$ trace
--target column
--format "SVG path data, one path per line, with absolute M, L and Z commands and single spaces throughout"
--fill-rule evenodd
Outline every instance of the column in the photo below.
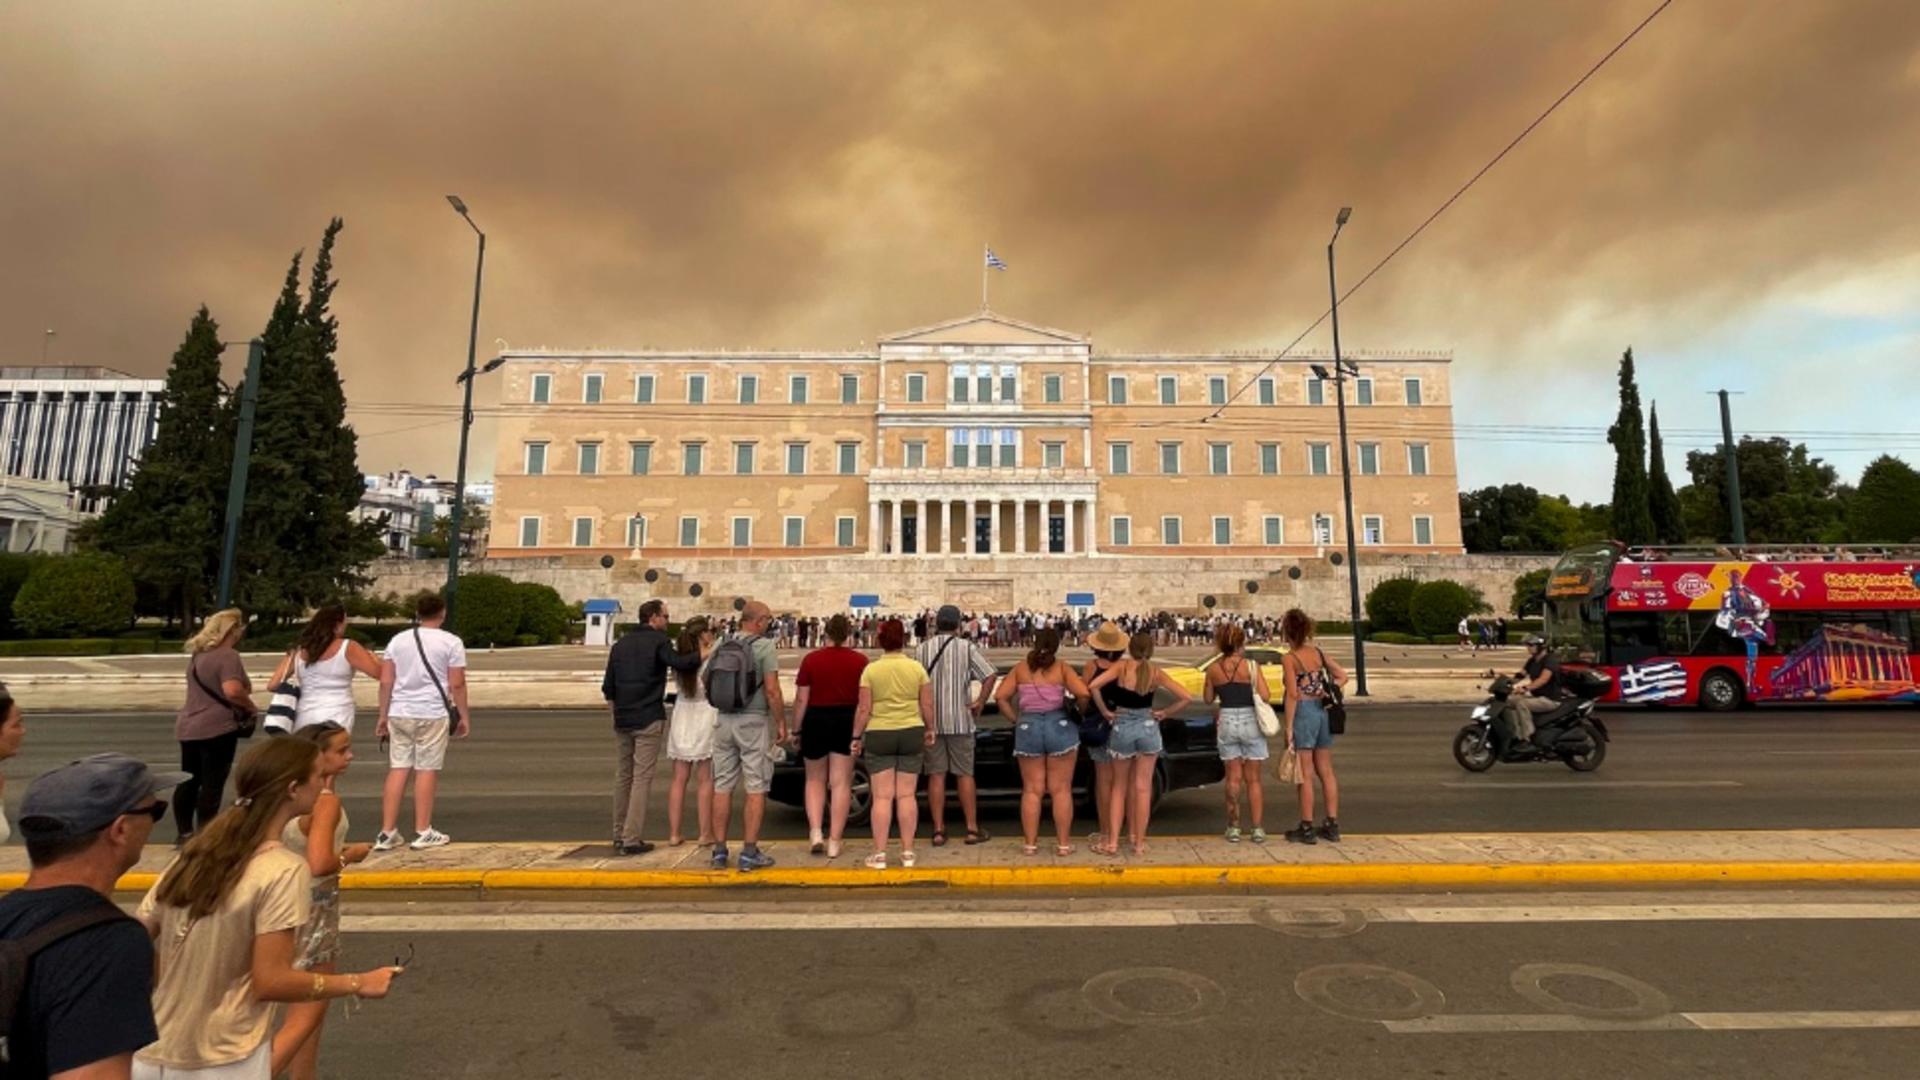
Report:
M 1015 501 L 1016 518 L 1015 525 L 1015 540 L 1016 554 L 1024 556 L 1027 552 L 1026 516 L 1031 500 L 1023 497 Z
M 938 554 L 940 550 L 936 545 L 933 525 L 939 518 L 939 508 L 944 505 L 941 500 L 929 499 L 922 503 L 926 510 L 922 515 L 920 546 L 921 553 L 927 555 Z M 945 530 L 941 530 L 943 536 Z
M 1001 500 L 997 498 L 990 502 L 990 550 L 995 555 L 1003 554 L 1001 518 L 1002 518 L 1003 504 Z
M 870 495 L 869 509 L 868 546 L 868 554 L 875 557 L 881 553 L 881 544 L 880 540 L 882 523 L 880 502 L 877 497 Z
M 1063 514 L 1065 521 L 1065 554 L 1069 556 L 1075 554 L 1076 546 L 1077 519 L 1079 515 L 1079 501 L 1070 499 L 1063 501 Z
M 891 540 L 891 551 L 896 556 L 902 553 L 904 505 L 903 500 L 895 499 L 892 505 Z
M 1091 555 L 1097 554 L 1097 511 L 1095 501 L 1090 499 L 1085 504 L 1086 511 L 1084 540 L 1086 554 Z

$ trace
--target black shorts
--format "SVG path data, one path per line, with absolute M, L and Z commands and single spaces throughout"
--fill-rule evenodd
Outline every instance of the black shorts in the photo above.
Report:
M 800 752 L 803 759 L 818 760 L 832 754 L 850 755 L 855 706 L 815 706 L 809 705 L 800 733 Z

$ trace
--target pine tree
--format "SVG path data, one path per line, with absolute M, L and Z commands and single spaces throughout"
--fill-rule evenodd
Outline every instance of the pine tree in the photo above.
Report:
M 203 305 L 193 318 L 169 369 L 154 437 L 127 485 L 81 537 L 83 545 L 122 556 L 152 612 L 176 616 L 189 623 L 208 606 L 218 570 L 232 437 L 229 413 L 222 407 L 221 353 L 218 324 Z
M 1665 465 L 1663 446 L 1657 419 L 1657 402 L 1649 410 L 1649 511 L 1654 537 L 1659 543 L 1675 544 L 1684 542 L 1686 538 L 1680 502 Z
M 305 517 L 307 501 L 301 458 L 304 427 L 299 418 L 303 408 L 297 382 L 301 303 L 299 284 L 303 252 L 296 252 L 262 336 L 263 348 L 245 502 L 235 563 L 234 600 L 251 613 L 273 616 L 298 614 L 299 603 L 290 575 L 299 555 L 282 548 L 283 538 L 296 534 Z M 245 386 L 229 398 L 229 413 L 237 416 Z
M 1630 544 L 1645 544 L 1654 540 L 1654 528 L 1649 506 L 1648 475 L 1646 461 L 1646 437 L 1631 348 L 1623 354 L 1619 372 L 1620 413 L 1608 434 L 1608 441 L 1616 448 L 1616 468 L 1611 505 L 1612 521 L 1615 539 Z

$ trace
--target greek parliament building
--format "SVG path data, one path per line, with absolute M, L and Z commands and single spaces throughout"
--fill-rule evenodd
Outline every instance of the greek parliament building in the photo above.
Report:
M 746 560 L 761 574 L 866 573 L 871 593 L 904 575 L 948 573 L 969 579 L 1099 560 L 1106 573 L 1150 559 L 1319 558 L 1346 544 L 1334 388 L 1314 375 L 1309 355 L 1099 352 L 1090 338 L 985 312 L 888 336 L 863 351 L 552 351 L 506 352 L 489 556 L 505 560 L 590 555 L 673 570 L 696 560 Z M 1347 388 L 1357 540 L 1380 554 L 1461 552 L 1446 353 L 1351 354 L 1362 372 Z M 1035 588 L 985 588 L 982 597 L 1059 605 L 1057 571 Z

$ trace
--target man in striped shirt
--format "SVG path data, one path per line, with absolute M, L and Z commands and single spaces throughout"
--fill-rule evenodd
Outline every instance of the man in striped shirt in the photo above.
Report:
M 946 844 L 944 827 L 946 775 L 955 774 L 968 845 L 982 843 L 991 837 L 978 824 L 974 762 L 976 719 L 991 697 L 996 680 L 996 670 L 979 644 L 958 634 L 963 618 L 958 606 L 944 605 L 935 616 L 936 635 L 920 644 L 914 656 L 929 673 L 933 689 L 936 738 L 925 754 L 923 769 L 928 777 L 928 797 L 935 847 Z M 978 679 L 979 689 L 970 699 L 969 688 Z

